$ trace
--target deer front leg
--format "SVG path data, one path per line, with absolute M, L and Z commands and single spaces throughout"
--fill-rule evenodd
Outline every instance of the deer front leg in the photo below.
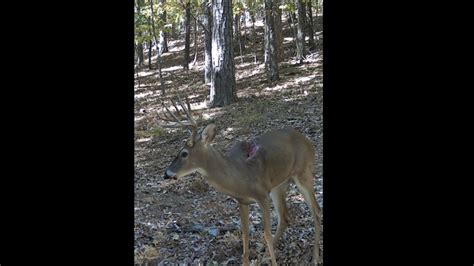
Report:
M 273 246 L 273 241 L 271 232 L 270 209 L 269 199 L 268 197 L 263 200 L 259 201 L 258 202 L 262 210 L 264 227 L 264 237 L 266 241 L 268 250 L 271 258 L 272 265 L 275 266 L 277 265 L 274 253 Z
M 241 221 L 241 225 L 243 244 L 243 265 L 248 266 L 249 264 L 249 205 L 240 203 L 239 206 L 240 215 Z

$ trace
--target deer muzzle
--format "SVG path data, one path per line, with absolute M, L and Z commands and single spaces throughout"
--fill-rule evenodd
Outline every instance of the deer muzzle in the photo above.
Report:
M 176 179 L 176 173 L 174 173 L 168 169 L 167 169 L 164 174 L 163 178 L 166 179 L 167 179 L 171 178 Z

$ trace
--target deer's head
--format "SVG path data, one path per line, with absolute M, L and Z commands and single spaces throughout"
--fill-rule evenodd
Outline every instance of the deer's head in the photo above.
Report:
M 165 179 L 173 178 L 176 179 L 184 176 L 196 171 L 202 172 L 206 171 L 202 167 L 206 165 L 206 155 L 209 143 L 213 140 L 216 132 L 214 124 L 208 124 L 199 134 L 195 128 L 191 128 L 191 136 L 166 170 L 163 177 Z
M 179 94 L 177 92 L 178 100 L 176 101 L 170 101 L 176 112 L 172 112 L 167 106 L 162 103 L 164 110 L 165 110 L 162 115 L 158 114 L 158 116 L 162 121 L 171 122 L 167 124 L 161 124 L 162 127 L 180 128 L 184 128 L 190 131 L 191 135 L 175 158 L 165 171 L 163 178 L 166 179 L 172 178 L 176 179 L 196 171 L 203 173 L 204 169 L 203 168 L 206 164 L 206 154 L 209 143 L 214 139 L 216 131 L 214 123 L 207 125 L 202 131 L 198 132 L 198 124 L 193 117 L 191 107 L 188 99 L 186 96 L 186 104 L 183 103 Z

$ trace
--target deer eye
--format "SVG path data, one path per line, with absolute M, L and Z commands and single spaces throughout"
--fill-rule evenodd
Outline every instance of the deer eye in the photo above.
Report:
M 184 159 L 185 158 L 188 156 L 188 152 L 184 151 L 181 153 L 181 155 Z

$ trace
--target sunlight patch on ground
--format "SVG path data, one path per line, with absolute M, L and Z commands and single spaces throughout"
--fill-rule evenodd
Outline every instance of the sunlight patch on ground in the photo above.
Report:
M 236 69 L 238 69 L 248 67 L 254 65 L 254 63 L 252 62 L 248 62 L 250 63 L 241 63 L 236 65 Z
M 142 120 L 146 117 L 144 116 L 139 116 L 135 115 L 135 120 L 134 118 L 135 122 L 137 122 Z
M 151 70 L 145 69 L 141 71 L 140 70 L 138 74 L 140 78 L 151 75 L 155 74 L 155 70 Z
M 291 97 L 283 99 L 283 101 L 288 102 L 292 102 L 298 100 L 299 100 L 304 96 L 294 96 L 296 97 Z M 305 96 L 307 95 L 306 93 Z
M 191 109 L 194 111 L 200 110 L 202 109 L 206 109 L 207 107 L 207 105 L 205 101 L 201 101 L 201 102 L 189 104 L 191 105 Z M 191 99 L 194 97 L 188 97 Z
M 315 75 L 311 75 L 309 76 L 296 78 L 295 77 L 294 82 L 299 83 L 304 83 L 309 81 L 315 78 L 317 76 Z
M 184 45 L 179 45 L 181 46 L 175 46 L 171 48 L 169 48 L 169 52 L 176 52 L 180 51 L 184 49 Z
M 203 71 L 204 69 L 204 64 L 200 64 L 198 61 L 193 67 L 192 62 L 189 66 L 190 70 L 192 69 L 194 71 Z
M 207 120 L 212 118 L 223 114 L 224 113 L 223 108 L 219 107 L 217 108 L 209 109 L 202 113 L 203 118 Z
M 255 26 L 258 27 L 263 27 L 264 26 L 263 21 L 264 20 L 258 20 L 255 22 Z
M 280 91 L 287 88 L 288 87 L 288 83 L 284 83 L 286 84 L 281 84 L 271 87 L 266 87 L 262 90 L 267 91 Z
M 151 140 L 153 138 L 150 137 L 148 138 L 144 138 L 136 140 L 136 142 L 140 143 L 143 142 L 147 142 Z
M 259 65 L 255 67 L 251 70 L 245 70 L 237 69 L 236 74 L 235 72 L 236 80 L 246 79 L 245 78 L 252 76 L 256 74 L 261 74 L 263 75 L 264 64 L 259 64 Z M 243 65 L 247 65 L 247 66 L 251 65 L 255 65 L 253 63 L 250 63 L 246 64 L 241 64 Z M 244 67 L 246 66 L 241 66 Z
M 135 94 L 135 99 L 138 99 L 143 98 L 151 94 L 154 94 L 152 93 L 154 92 L 151 91 L 147 92 Z
M 175 66 L 174 66 L 166 68 L 162 68 L 162 72 L 169 72 L 176 71 L 182 69 L 182 66 L 177 65 Z

